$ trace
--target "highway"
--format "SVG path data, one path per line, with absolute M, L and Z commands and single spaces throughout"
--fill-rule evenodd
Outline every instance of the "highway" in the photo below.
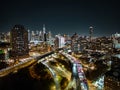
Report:
M 75 79 L 76 83 L 76 87 L 75 90 L 89 90 L 89 88 L 86 77 L 85 76 L 81 63 L 74 57 L 64 52 L 59 52 L 68 58 L 71 62 L 73 65 L 72 70 L 74 79 L 73 82 Z M 79 81 L 78 79 L 79 77 Z
M 61 76 L 67 78 L 70 81 L 71 78 L 71 72 L 70 71 L 68 71 L 64 67 L 59 66 L 59 64 L 57 66 L 52 65 L 49 63 L 50 61 L 56 61 L 57 62 L 55 59 L 56 54 L 51 55 L 53 56 L 53 57 L 48 57 L 47 59 L 37 61 L 40 63 L 40 62 L 43 64 L 49 69 L 53 77 L 54 81 L 56 85 L 56 89 L 55 90 L 61 90 L 61 87 L 60 87 L 60 82 L 58 78 L 58 76 Z M 53 58 L 54 57 L 54 58 Z
M 56 90 L 60 90 L 60 86 L 57 79 L 55 71 L 49 67 L 50 66 L 46 63 L 48 62 L 40 62 L 47 67 L 50 71 L 52 74 L 54 81 L 56 85 Z
M 57 75 L 60 75 L 67 78 L 69 81 L 69 83 L 67 87 L 66 86 L 66 90 L 70 88 L 71 88 L 71 84 L 73 86 L 74 90 L 89 90 L 86 78 L 83 71 L 82 66 L 78 61 L 77 59 L 66 53 L 60 49 L 59 51 L 58 49 L 59 53 L 60 53 L 64 55 L 64 56 L 68 58 L 72 64 L 72 80 L 71 77 L 71 73 L 64 68 L 63 68 L 58 65 L 59 66 L 54 66 L 49 64 L 49 60 L 54 60 L 54 58 L 52 57 L 56 56 L 53 54 L 57 53 L 54 51 L 48 52 L 42 55 L 38 56 L 31 57 L 27 58 L 21 62 L 18 62 L 20 63 L 13 65 L 15 66 L 8 67 L 1 70 L 0 71 L 0 77 L 6 76 L 7 75 L 11 73 L 17 72 L 19 69 L 24 68 L 31 65 L 35 63 L 40 63 L 40 62 L 46 66 L 50 71 L 54 79 L 56 86 L 56 90 L 60 90 L 60 86 L 57 79 Z M 46 59 L 46 57 L 50 58 L 48 57 L 51 56 L 53 59 Z
M 18 70 L 25 67 L 29 66 L 35 62 L 37 62 L 33 59 L 35 58 L 30 57 L 28 58 L 22 62 L 18 62 L 20 63 L 14 65 L 0 70 L 0 77 L 6 76 L 7 75 L 13 72 L 17 72 L 17 70 Z
M 35 56 L 31 57 L 31 56 L 28 58 L 24 58 L 26 59 L 21 60 L 21 62 L 19 62 L 19 63 L 12 66 L 7 67 L 0 70 L 0 77 L 2 77 L 14 72 L 17 72 L 19 69 L 24 68 L 33 64 L 39 60 L 40 59 L 50 55 L 54 53 L 54 51 L 50 51 L 52 52 L 48 52 L 39 56 Z

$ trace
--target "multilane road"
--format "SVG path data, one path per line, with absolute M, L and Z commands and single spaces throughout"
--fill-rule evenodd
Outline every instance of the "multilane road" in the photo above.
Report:
M 62 51 L 63 52 L 59 51 L 59 53 L 60 53 L 67 57 L 70 62 L 71 62 L 73 66 L 72 65 L 73 80 L 74 81 L 75 81 L 76 87 L 73 89 L 78 90 L 82 90 L 80 89 L 84 90 L 88 90 L 89 89 L 86 78 L 83 71 L 82 66 L 78 61 L 78 60 L 70 55 Z M 31 65 L 36 62 L 42 62 L 45 66 L 49 68 L 54 77 L 52 78 L 54 78 L 56 74 L 55 74 L 53 70 L 48 66 L 47 61 L 45 62 L 42 61 L 42 58 L 44 58 L 55 53 L 56 52 L 53 51 L 49 52 L 39 56 L 26 58 L 27 59 L 23 61 L 18 63 L 19 64 L 16 64 L 13 66 L 5 68 L 1 70 L 0 71 L 0 77 L 6 76 L 7 75 L 13 72 L 15 72 L 20 69 Z M 58 67 L 56 68 L 52 66 L 50 66 L 58 72 L 59 71 L 63 73 L 66 73 Z M 56 81 L 57 87 L 59 87 L 58 83 Z M 69 74 L 65 74 L 66 76 Z M 69 82 L 72 83 L 73 83 L 73 82 Z

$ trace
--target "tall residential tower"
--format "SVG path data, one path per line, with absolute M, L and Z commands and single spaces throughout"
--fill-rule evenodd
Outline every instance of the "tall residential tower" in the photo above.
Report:
M 25 26 L 19 25 L 15 25 L 11 31 L 11 40 L 12 52 L 12 56 L 16 59 L 22 56 L 24 56 L 28 55 L 29 51 L 28 46 L 28 31 L 23 27 Z

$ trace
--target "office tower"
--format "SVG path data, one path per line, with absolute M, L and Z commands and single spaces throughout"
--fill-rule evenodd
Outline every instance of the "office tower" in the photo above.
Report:
M 39 41 L 39 33 L 37 29 L 36 32 L 34 34 L 34 41 Z
M 39 40 L 42 41 L 42 31 L 39 31 Z
M 113 41 L 113 47 L 116 49 L 120 49 L 120 34 L 118 33 L 112 35 Z
M 90 25 L 89 29 L 90 41 L 91 43 L 92 39 L 93 31 L 93 27 L 91 26 Z
M 18 58 L 22 56 L 27 56 L 29 54 L 28 45 L 28 31 L 23 27 L 25 26 L 19 25 L 15 25 L 11 31 L 11 39 L 12 53 L 13 58 L 17 59 Z
M 36 32 L 32 31 L 31 36 L 31 40 L 34 41 L 35 39 L 35 33 Z
M 80 46 L 79 50 L 82 51 L 88 47 L 86 46 L 90 45 L 88 43 L 88 41 L 85 35 L 84 37 L 80 36 L 78 39 L 78 44 L 79 42 Z
M 61 48 L 65 46 L 65 38 L 64 37 L 60 35 L 56 35 L 55 40 L 55 47 L 57 48 Z
M 37 30 L 36 29 L 36 34 L 39 35 L 39 31 Z
M 31 41 L 31 34 L 29 29 L 28 32 L 28 41 Z
M 44 36 L 44 40 L 46 43 L 47 39 L 47 33 L 45 33 Z
M 43 24 L 43 28 L 42 37 L 43 41 L 46 41 L 47 40 L 46 35 L 47 37 L 46 32 L 45 24 Z
M 43 33 L 46 33 L 45 23 L 44 25 L 43 23 Z
M 49 41 L 52 37 L 51 31 L 49 31 L 48 34 L 48 39 Z
M 79 50 L 80 44 L 79 46 L 78 39 L 79 37 L 77 33 L 74 33 L 72 37 L 71 38 L 71 50 L 74 52 L 78 52 Z

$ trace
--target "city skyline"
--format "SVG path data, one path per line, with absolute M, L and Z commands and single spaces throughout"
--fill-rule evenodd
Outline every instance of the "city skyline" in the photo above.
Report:
M 37 1 L 39 0 L 26 1 L 20 0 L 22 1 L 17 1 L 13 0 L 11 1 L 5 0 L 7 1 L 1 1 L 0 10 L 1 10 L 0 19 L 0 30 L 1 32 L 6 31 L 10 31 L 12 27 L 16 24 L 21 24 L 25 26 L 25 28 L 32 30 L 42 30 L 42 27 L 44 23 L 46 26 L 46 30 L 49 31 L 50 31 L 54 34 L 59 34 L 57 33 L 66 34 L 72 34 L 76 32 L 79 34 L 84 35 L 88 35 L 89 33 L 89 27 L 93 25 L 94 31 L 93 35 L 100 36 L 110 35 L 117 32 L 119 33 L 119 28 L 120 30 L 119 23 L 119 14 L 120 16 L 119 10 L 119 6 L 117 0 L 96 1 L 94 0 L 89 1 L 75 0 L 59 0 L 57 1 L 53 0 Z
M 103 1 L 99 0 L 73 0 L 43 0 L 45 1 L 37 0 L 17 0 L 5 0 L 0 2 L 0 12 L 1 10 L 0 19 L 0 90 L 62 90 L 120 90 L 120 42 L 119 21 L 120 9 L 116 0 L 107 0 Z

